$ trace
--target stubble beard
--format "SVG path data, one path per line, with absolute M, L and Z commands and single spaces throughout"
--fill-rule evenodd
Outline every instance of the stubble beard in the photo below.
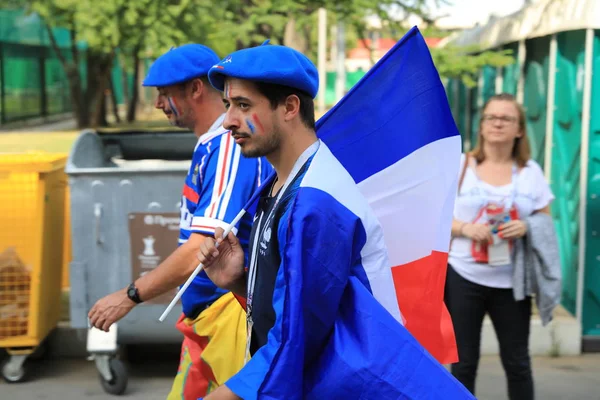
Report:
M 258 146 L 246 148 L 242 147 L 241 151 L 244 156 L 248 158 L 254 158 L 263 157 L 267 156 L 276 151 L 280 148 L 281 140 L 281 131 L 278 125 L 275 121 L 270 135 L 264 135 L 260 143 L 258 143 Z M 248 135 L 251 142 L 253 135 Z M 255 138 L 255 140 L 259 138 Z
M 241 148 L 241 151 L 244 156 L 248 158 L 256 158 L 266 156 L 276 151 L 280 146 L 280 138 L 279 133 L 275 132 L 267 138 L 265 140 L 261 145 L 257 147 L 249 148 L 244 149 L 244 147 Z

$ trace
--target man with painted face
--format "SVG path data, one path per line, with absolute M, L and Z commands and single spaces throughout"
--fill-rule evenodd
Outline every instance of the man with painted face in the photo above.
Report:
M 209 69 L 220 61 L 218 57 L 209 47 L 198 44 L 187 44 L 166 52 L 153 63 L 142 85 L 157 88 L 156 108 L 164 112 L 171 124 L 192 130 L 198 138 L 191 165 L 182 190 L 179 246 L 165 261 L 154 270 L 132 282 L 128 287 L 100 299 L 89 312 L 91 326 L 106 331 L 139 303 L 150 300 L 183 284 L 197 266 L 196 250 L 205 239 L 213 235 L 217 227 L 227 227 L 272 170 L 270 164 L 262 158 L 245 158 L 228 130 L 222 126 L 225 115 L 222 94 L 210 85 L 207 76 Z M 183 313 L 176 326 L 184 335 L 179 370 L 168 399 L 197 400 L 228 379 L 242 366 L 245 332 L 245 313 L 232 293 L 213 284 L 205 273 L 200 273 L 182 296 Z M 252 216 L 247 214 L 234 229 L 243 245 L 247 249 Z
M 224 230 L 217 228 L 214 235 L 219 244 L 211 237 L 200 243 L 198 257 L 214 284 L 247 298 L 247 362 L 240 371 L 204 400 L 293 399 L 474 399 L 471 395 L 403 328 L 382 227 L 351 176 L 315 132 L 314 99 L 318 90 L 318 72 L 313 63 L 301 53 L 286 46 L 263 45 L 234 52 L 209 70 L 210 84 L 222 91 L 228 109 L 223 125 L 228 128 L 247 157 L 267 157 L 275 169 L 275 178 L 264 182 L 251 232 L 249 264 L 238 237 L 232 233 L 223 239 Z

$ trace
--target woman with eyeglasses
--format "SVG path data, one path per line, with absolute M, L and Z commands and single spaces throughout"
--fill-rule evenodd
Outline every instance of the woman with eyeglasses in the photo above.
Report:
M 525 112 L 512 95 L 500 94 L 489 98 L 482 111 L 478 141 L 473 151 L 462 156 L 458 195 L 455 202 L 452 237 L 446 284 L 445 300 L 453 321 L 458 348 L 459 362 L 451 366 L 452 374 L 475 395 L 475 381 L 479 362 L 482 326 L 485 314 L 489 314 L 499 342 L 501 360 L 506 374 L 510 399 L 527 400 L 535 398 L 528 344 L 532 305 L 530 296 L 521 301 L 515 301 L 513 294 L 513 267 L 510 256 L 516 241 L 527 234 L 526 218 L 535 213 L 549 213 L 549 206 L 554 197 L 539 165 L 530 158 L 530 149 L 526 133 Z

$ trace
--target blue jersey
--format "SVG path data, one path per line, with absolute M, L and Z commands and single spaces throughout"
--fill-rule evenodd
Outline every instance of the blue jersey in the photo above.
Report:
M 194 151 L 192 162 L 183 189 L 181 205 L 181 215 L 179 245 L 185 243 L 192 233 L 213 235 L 216 227 L 226 228 L 230 224 L 257 189 L 272 171 L 271 165 L 263 158 L 247 158 L 242 155 L 240 147 L 236 144 L 229 131 L 222 127 L 223 114 L 208 132 L 200 137 Z M 194 317 L 227 291 L 219 288 L 212 283 L 205 272 L 201 272 L 194 280 L 181 298 L 184 314 L 189 317 Z M 246 214 L 233 230 L 239 239 L 246 255 L 252 223 L 252 215 Z

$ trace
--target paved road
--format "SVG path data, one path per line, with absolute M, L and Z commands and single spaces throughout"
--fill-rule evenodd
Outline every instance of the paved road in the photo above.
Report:
M 100 399 L 119 399 L 104 393 L 97 379 L 97 373 L 93 362 L 79 359 L 59 359 L 31 363 L 32 380 L 28 383 L 12 384 L 0 383 L 0 400 L 22 399 L 26 400 L 47 399 L 51 400 Z M 600 353 L 578 357 L 550 358 L 536 358 L 534 362 L 536 386 L 536 398 L 543 400 L 600 400 Z M 172 378 L 176 368 L 177 355 L 173 354 L 170 358 L 155 364 L 147 359 L 136 359 L 130 366 L 132 373 L 124 400 L 164 400 L 169 390 Z M 488 356 L 482 358 L 478 383 L 478 398 L 484 400 L 507 400 L 504 375 L 497 357 Z

